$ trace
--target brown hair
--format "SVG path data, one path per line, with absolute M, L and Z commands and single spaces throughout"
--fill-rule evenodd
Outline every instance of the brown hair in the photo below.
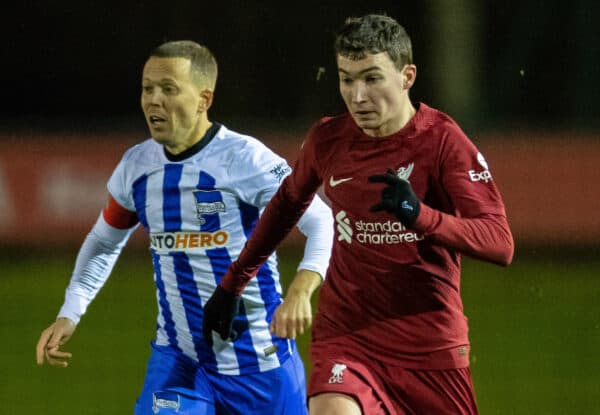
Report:
M 336 54 L 355 60 L 363 59 L 366 54 L 387 53 L 397 68 L 401 69 L 404 65 L 413 63 L 411 40 L 406 31 L 398 22 L 389 16 L 376 14 L 369 14 L 364 16 L 347 18 L 344 24 L 336 34 L 334 46 Z
M 217 63 L 215 57 L 208 48 L 190 40 L 181 40 L 179 41 L 170 41 L 162 44 L 151 51 L 149 57 L 172 58 L 182 58 L 189 59 L 191 63 L 192 79 L 201 86 L 206 87 L 214 91 L 216 84 L 218 72 Z

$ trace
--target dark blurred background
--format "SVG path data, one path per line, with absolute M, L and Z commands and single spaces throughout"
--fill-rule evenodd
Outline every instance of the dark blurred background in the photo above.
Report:
M 341 108 L 336 92 L 337 77 L 332 50 L 333 34 L 347 16 L 373 12 L 385 12 L 402 23 L 412 37 L 418 77 L 412 96 L 450 113 L 466 128 L 504 128 L 520 124 L 550 130 L 558 127 L 590 129 L 599 125 L 598 106 L 600 99 L 600 32 L 597 28 L 600 11 L 599 2 L 578 0 L 567 3 L 556 0 L 537 0 L 492 2 L 431 0 L 423 1 L 271 1 L 171 2 L 131 1 L 113 2 L 65 1 L 56 6 L 42 0 L 12 3 L 13 11 L 4 17 L 2 78 L 6 81 L 0 108 L 3 123 L 53 116 L 64 120 L 64 127 L 81 126 L 79 119 L 110 126 L 114 117 L 130 117 L 136 122 L 140 121 L 138 105 L 141 69 L 149 51 L 164 40 L 193 39 L 212 48 L 221 66 L 213 117 L 224 120 L 248 118 L 287 125 L 306 121 Z M 320 67 L 326 70 L 323 77 L 316 78 Z
M 482 414 L 597 414 L 600 379 L 600 173 L 600 3 L 592 0 L 424 1 L 363 0 L 282 2 L 266 1 L 67 1 L 60 2 L 24 1 L 3 5 L 0 22 L 2 49 L 0 111 L 0 312 L 0 403 L 0 413 L 129 414 L 141 385 L 156 313 L 146 235 L 137 232 L 67 348 L 75 356 L 68 370 L 34 366 L 34 348 L 41 330 L 55 318 L 80 245 L 106 200 L 106 181 L 125 149 L 148 135 L 139 106 L 141 69 L 151 49 L 166 40 L 191 39 L 207 45 L 216 55 L 220 71 L 211 118 L 241 132 L 253 134 L 293 162 L 307 128 L 321 116 L 343 112 L 332 48 L 333 34 L 347 16 L 382 11 L 397 19 L 411 34 L 418 77 L 410 96 L 452 115 L 485 156 L 504 199 L 516 243 L 515 262 L 507 269 L 466 259 L 461 287 L 472 340 L 471 366 Z M 285 286 L 301 253 L 298 236 L 287 241 L 281 253 Z M 298 340 L 309 371 L 306 353 L 309 333 Z

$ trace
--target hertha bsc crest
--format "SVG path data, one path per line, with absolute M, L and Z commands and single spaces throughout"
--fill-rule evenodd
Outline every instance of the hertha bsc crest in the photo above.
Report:
M 193 192 L 195 199 L 197 216 L 201 225 L 205 224 L 207 220 L 203 215 L 208 215 L 220 212 L 225 212 L 226 207 L 225 205 L 220 191 L 214 190 L 198 190 Z

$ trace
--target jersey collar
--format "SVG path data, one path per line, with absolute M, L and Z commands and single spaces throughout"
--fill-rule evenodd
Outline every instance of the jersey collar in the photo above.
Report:
M 164 147 L 163 149 L 165 156 L 168 160 L 172 162 L 176 162 L 184 160 L 198 153 L 199 152 L 210 143 L 217 133 L 222 124 L 216 123 L 218 122 L 213 122 L 211 126 L 206 132 L 202 139 L 189 148 L 180 153 L 175 155 L 170 153 Z

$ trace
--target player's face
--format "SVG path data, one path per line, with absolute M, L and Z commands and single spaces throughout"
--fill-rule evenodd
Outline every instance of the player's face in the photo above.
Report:
M 173 153 L 179 153 L 194 144 L 200 137 L 202 114 L 206 109 L 206 103 L 203 98 L 201 88 L 193 82 L 190 67 L 190 60 L 183 58 L 168 58 L 150 57 L 144 66 L 142 84 L 141 105 L 151 134 L 154 139 Z
M 354 60 L 338 55 L 337 58 L 340 93 L 355 122 L 366 134 L 377 137 L 390 135 L 400 130 L 407 121 L 407 112 L 412 106 L 408 97 L 408 90 L 412 84 L 416 71 L 415 65 L 405 65 L 401 71 L 394 64 L 387 53 L 378 53 L 376 54 L 367 54 L 364 59 Z

